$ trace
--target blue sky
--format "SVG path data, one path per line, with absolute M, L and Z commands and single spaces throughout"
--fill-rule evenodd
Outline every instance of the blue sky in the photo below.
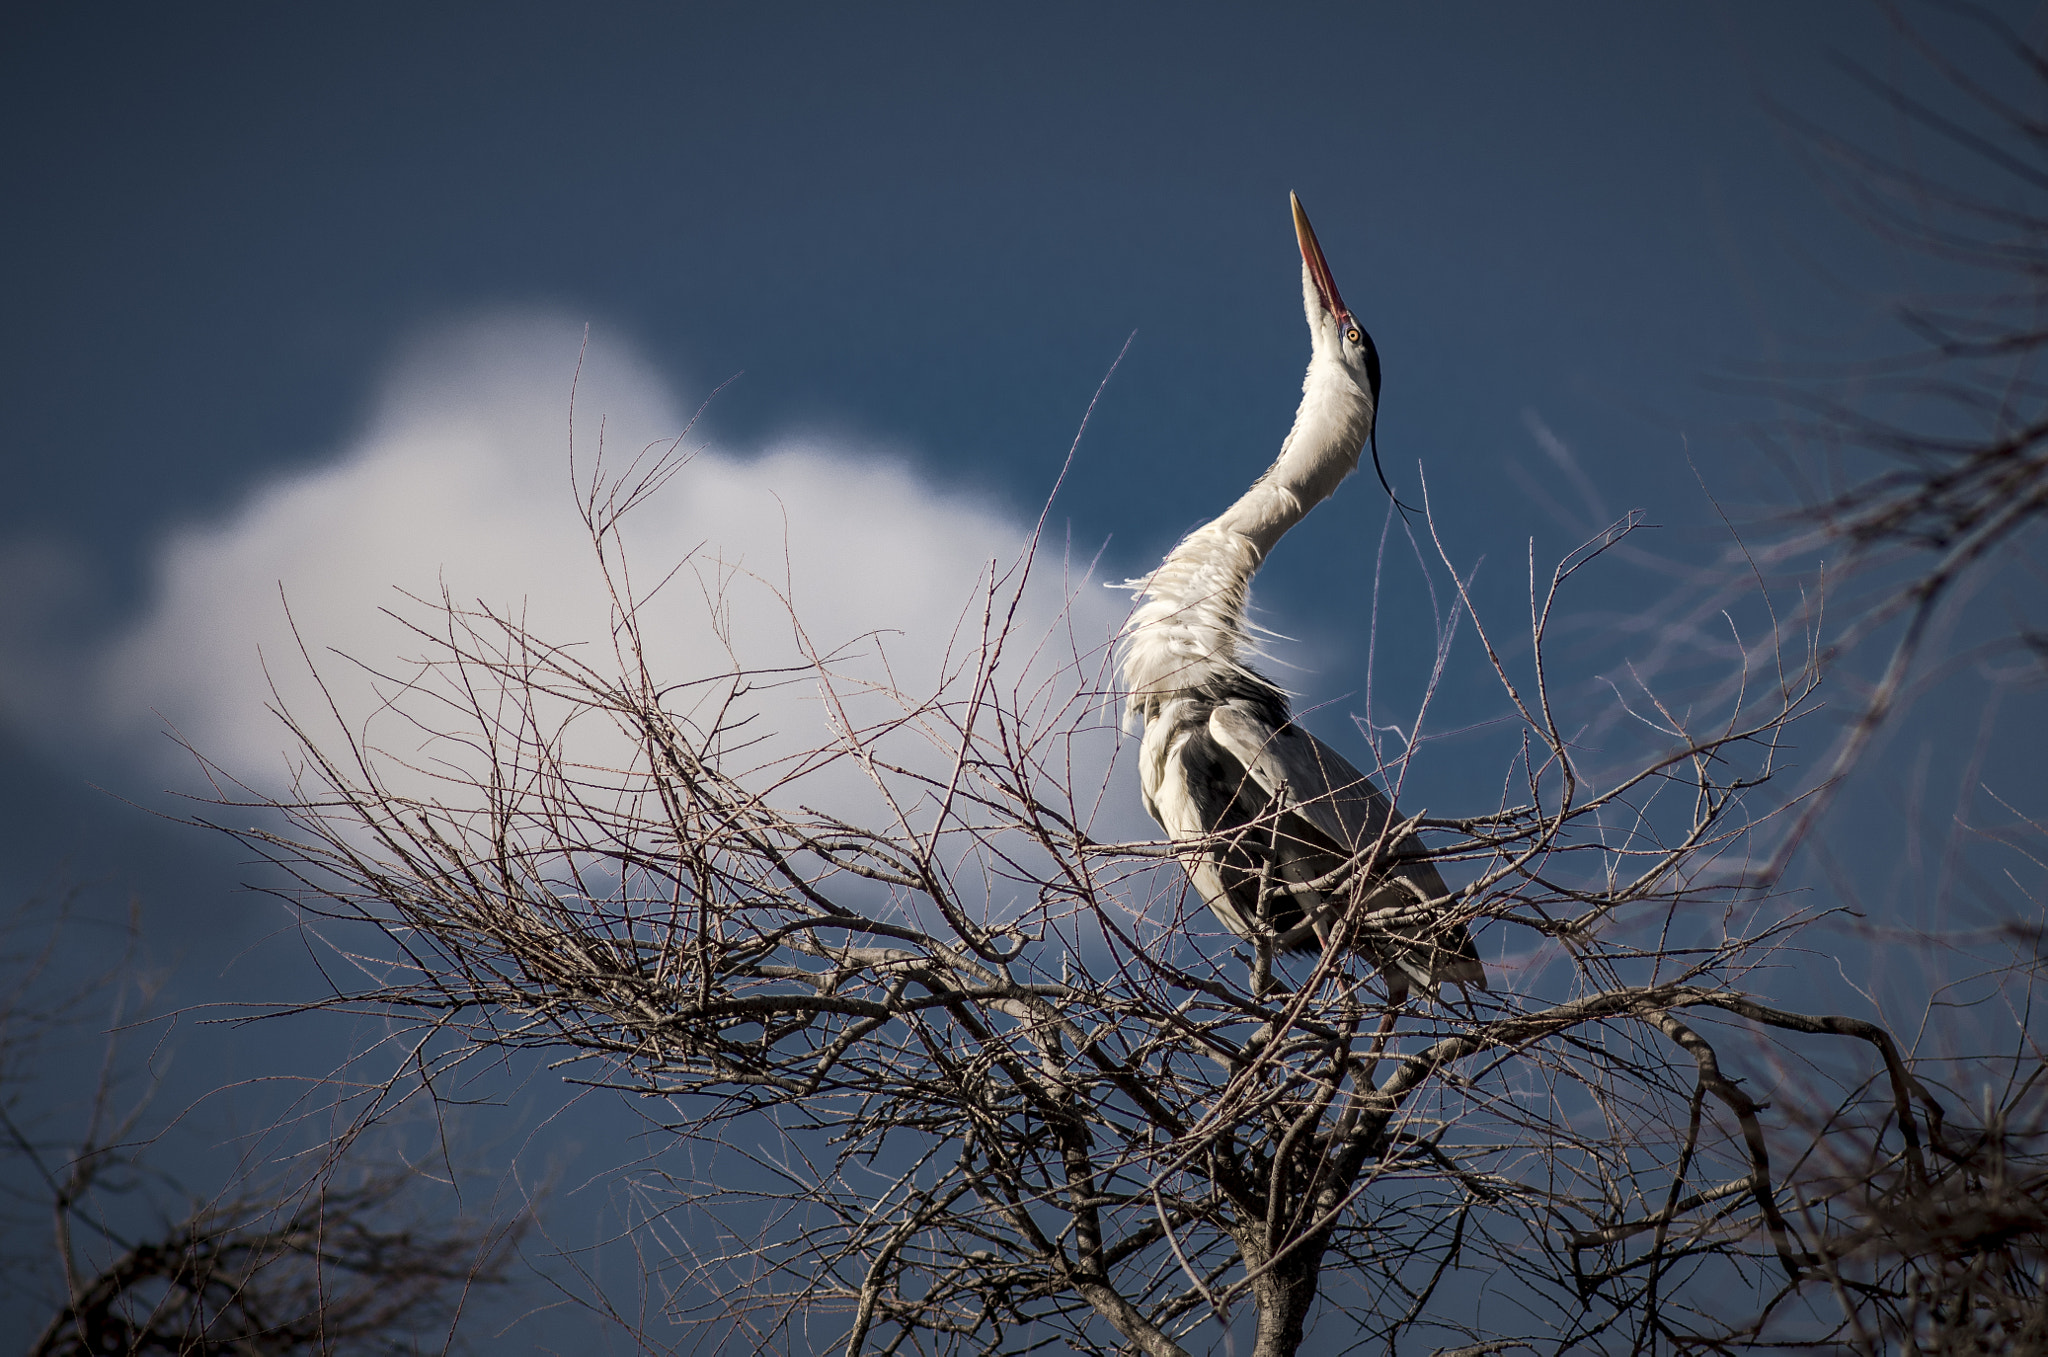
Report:
M 593 337 L 587 400 L 653 437 L 729 379 L 700 426 L 736 496 L 814 491 L 795 528 L 854 615 L 971 569 L 977 551 L 1037 516 L 1103 373 L 1132 334 L 1052 512 L 1056 533 L 1112 580 L 1139 572 L 1264 468 L 1286 428 L 1307 354 L 1287 193 L 1302 194 L 1343 291 L 1384 356 L 1380 452 L 1406 497 L 1426 478 L 1447 543 L 1509 602 L 1525 550 L 1554 558 L 1598 525 L 1559 448 L 1611 511 L 1646 509 L 1664 563 L 1711 558 L 1721 532 L 1700 480 L 1740 515 L 1783 503 L 1787 491 L 1741 430 L 1759 412 L 1712 380 L 1750 364 L 1866 353 L 1889 342 L 1888 305 L 1919 268 L 1844 217 L 1767 103 L 1884 143 L 1886 120 L 1832 61 L 1844 53 L 1889 72 L 1908 59 L 1880 11 L 1861 3 L 1588 5 L 1025 6 L 49 6 L 11 19 L 0 62 L 6 193 L 0 521 L 0 756 L 6 763 L 0 885 L 12 899 L 68 879 L 102 902 L 142 897 L 181 1003 L 262 998 L 290 965 L 223 964 L 278 926 L 230 852 L 149 813 L 174 806 L 157 713 L 253 761 L 275 740 L 249 676 L 282 579 L 352 646 L 389 586 L 467 570 L 476 590 L 540 587 L 491 552 L 547 514 L 580 332 Z M 1260 577 L 1262 618 L 1293 639 L 1288 680 L 1339 729 L 1358 705 L 1383 500 L 1364 477 L 1311 517 Z M 456 465 L 405 440 L 476 416 L 522 452 L 483 466 L 475 493 L 424 486 Z M 1414 590 L 1383 607 L 1374 682 L 1400 693 L 1426 661 L 1429 606 Z M 1585 598 L 1587 617 L 1628 615 L 1659 596 L 1668 578 L 1637 562 Z M 912 549 L 832 556 L 835 509 Z M 277 1037 L 221 1036 L 247 1068 L 289 1059 Z M 1463 766 L 1449 758 L 1425 785 L 1454 797 Z
M 424 338 L 492 316 L 539 314 L 639 356 L 685 409 L 738 373 L 707 414 L 711 434 L 742 452 L 797 435 L 904 458 L 926 483 L 1027 517 L 1047 495 L 1088 395 L 1127 336 L 1137 334 L 1057 509 L 1074 541 L 1130 574 L 1242 486 L 1285 430 L 1304 356 L 1284 195 L 1301 191 L 1387 366 L 1380 446 L 1403 487 L 1427 466 L 1470 548 L 1562 550 L 1588 522 L 1563 523 L 1540 500 L 1552 466 L 1529 431 L 1539 419 L 1595 474 L 1607 506 L 1682 525 L 1702 510 L 1686 456 L 1738 503 L 1778 496 L 1731 428 L 1746 413 L 1701 381 L 1730 363 L 1863 342 L 1898 271 L 1829 205 L 1761 99 L 1867 118 L 1826 58 L 1890 52 L 1883 22 L 1862 6 L 1609 6 L 1548 14 L 1481 7 L 1292 9 L 1279 16 L 1193 7 L 1031 12 L 584 9 L 49 11 L 10 46 L 15 205 L 6 220 L 15 315 L 4 371 L 13 493 L 0 502 L 0 535 L 44 582 L 15 650 L 133 623 L 167 534 L 232 515 L 258 485 L 340 459 Z M 1326 630 L 1328 690 L 1342 692 L 1358 592 L 1317 586 L 1356 569 L 1356 533 L 1334 523 L 1291 542 L 1263 581 L 1262 602 L 1295 630 Z M 1365 493 L 1350 491 L 1348 528 L 1379 521 Z

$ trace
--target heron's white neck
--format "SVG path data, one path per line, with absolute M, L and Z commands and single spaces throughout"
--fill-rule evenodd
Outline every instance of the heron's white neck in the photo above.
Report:
M 1130 583 L 1146 600 L 1134 612 L 1123 639 L 1120 669 L 1133 717 L 1146 717 L 1175 696 L 1227 677 L 1249 676 L 1244 660 L 1251 647 L 1243 623 L 1250 578 L 1279 539 L 1356 468 L 1375 416 L 1373 399 L 1339 360 L 1318 345 L 1304 379 L 1304 395 L 1292 428 L 1274 464 L 1221 516 L 1189 533 L 1150 577 Z
M 1181 544 L 1167 559 L 1169 563 L 1203 532 L 1213 529 L 1247 537 L 1262 561 L 1283 534 L 1330 494 L 1356 469 L 1374 419 L 1373 402 L 1340 363 L 1317 356 L 1304 377 L 1304 396 L 1293 425 L 1274 464 L 1227 511 Z

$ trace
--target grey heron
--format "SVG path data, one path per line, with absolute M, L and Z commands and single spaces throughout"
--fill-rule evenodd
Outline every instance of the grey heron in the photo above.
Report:
M 1374 428 L 1380 385 L 1380 361 L 1370 336 L 1344 304 L 1299 198 L 1290 195 L 1303 266 L 1303 295 L 1313 345 L 1298 413 L 1274 463 L 1220 516 L 1189 533 L 1150 576 L 1127 583 L 1141 597 L 1121 640 L 1120 671 L 1131 721 L 1142 724 L 1140 767 L 1144 806 L 1172 840 L 1188 844 L 1181 859 L 1201 897 L 1226 929 L 1259 944 L 1262 975 L 1271 950 L 1310 951 L 1325 947 L 1347 914 L 1354 919 L 1348 942 L 1381 969 L 1395 1005 L 1415 986 L 1433 995 L 1444 980 L 1485 987 L 1485 972 L 1464 924 L 1438 918 L 1451 893 L 1413 834 L 1394 838 L 1390 805 L 1378 787 L 1337 752 L 1293 722 L 1286 693 L 1247 664 L 1251 648 L 1244 617 L 1250 579 L 1281 537 L 1355 470 Z M 1367 927 L 1365 915 L 1398 910 Z

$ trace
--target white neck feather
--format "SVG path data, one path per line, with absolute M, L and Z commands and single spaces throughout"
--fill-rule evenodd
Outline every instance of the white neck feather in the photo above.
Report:
M 1244 675 L 1251 646 L 1243 622 L 1251 577 L 1281 536 L 1356 468 L 1375 416 L 1373 398 L 1320 342 L 1304 378 L 1304 395 L 1292 428 L 1272 466 L 1224 514 L 1191 532 L 1150 576 L 1128 583 L 1144 597 L 1125 630 L 1119 666 L 1133 718 L 1145 719 L 1178 694 L 1225 676 Z

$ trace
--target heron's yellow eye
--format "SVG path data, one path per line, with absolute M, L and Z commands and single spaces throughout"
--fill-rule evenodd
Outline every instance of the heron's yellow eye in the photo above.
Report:
M 1347 330 L 1347 337 L 1350 342 L 1356 343 L 1361 339 L 1360 331 L 1355 327 Z

